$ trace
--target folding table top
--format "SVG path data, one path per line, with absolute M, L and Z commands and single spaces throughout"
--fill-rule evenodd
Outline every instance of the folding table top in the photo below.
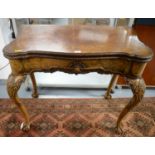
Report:
M 114 57 L 112 56 L 133 58 L 139 60 L 148 61 L 152 58 L 153 54 L 152 50 L 141 42 L 138 38 L 133 30 L 129 28 L 119 27 L 116 28 L 107 26 L 85 25 L 82 26 L 78 25 L 56 26 L 58 25 L 23 25 L 17 38 L 5 47 L 3 51 L 5 56 L 10 59 L 28 57 L 43 56 L 58 56 L 75 57 L 73 56 L 82 57 Z

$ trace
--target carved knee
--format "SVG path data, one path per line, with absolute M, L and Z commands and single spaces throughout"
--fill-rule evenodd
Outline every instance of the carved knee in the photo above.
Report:
M 17 92 L 19 89 L 22 83 L 25 79 L 26 77 L 22 75 L 14 76 L 16 75 L 10 74 L 7 82 L 7 88 L 8 94 L 10 97 L 11 98 L 15 98 L 17 96 Z
M 140 102 L 144 95 L 146 86 L 144 81 L 142 78 L 140 79 L 131 80 L 133 79 L 127 79 L 127 81 L 129 84 L 133 93 L 133 98 L 135 101 L 136 102 Z

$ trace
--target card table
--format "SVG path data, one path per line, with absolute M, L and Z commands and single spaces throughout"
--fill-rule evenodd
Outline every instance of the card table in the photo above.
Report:
M 18 91 L 22 83 L 25 79 L 27 75 L 30 75 L 33 86 L 33 98 L 38 97 L 37 86 L 34 74 L 34 72 L 51 72 L 60 71 L 72 74 L 84 74 L 92 72 L 96 72 L 102 74 L 113 74 L 112 78 L 107 91 L 104 96 L 107 100 L 111 98 L 110 92 L 118 76 L 123 76 L 130 86 L 133 93 L 133 96 L 118 117 L 116 124 L 116 129 L 121 132 L 121 121 L 128 113 L 132 109 L 141 101 L 144 95 L 145 87 L 145 83 L 142 77 L 143 72 L 148 62 L 152 59 L 153 55 L 152 50 L 139 40 L 135 32 L 132 28 L 103 26 L 89 25 L 69 25 L 65 26 L 49 25 L 23 25 L 16 39 L 4 47 L 3 51 L 4 55 L 9 61 L 12 71 L 8 78 L 7 85 L 7 89 L 9 96 L 14 102 L 20 110 L 25 120 L 20 127 L 25 131 L 30 130 L 30 121 L 28 113 L 25 107 L 18 97 Z

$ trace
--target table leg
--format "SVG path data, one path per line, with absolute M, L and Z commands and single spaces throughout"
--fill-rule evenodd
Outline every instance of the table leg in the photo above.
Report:
M 118 77 L 118 75 L 113 75 L 107 90 L 104 96 L 105 99 L 111 99 L 112 98 L 111 94 L 110 94 L 112 89 L 114 85 L 117 81 Z
M 33 88 L 32 97 L 34 98 L 38 98 L 39 94 L 38 94 L 36 80 L 33 72 L 32 74 L 31 72 L 30 77 L 32 82 Z
M 136 80 L 131 79 L 127 79 L 127 81 L 130 86 L 133 93 L 133 96 L 129 102 L 124 109 L 123 109 L 118 118 L 116 127 L 119 132 L 122 132 L 121 126 L 121 122 L 123 118 L 127 115 L 127 113 L 135 107 L 142 99 L 144 95 L 146 85 L 145 87 L 145 83 L 143 79 L 134 79 Z
M 26 121 L 21 124 L 21 129 L 25 131 L 28 131 L 30 129 L 30 125 L 29 116 L 25 107 L 19 99 L 17 93 L 22 83 L 26 78 L 26 76 L 22 75 L 16 75 L 10 74 L 7 82 L 7 88 L 8 94 L 10 97 L 14 102 L 17 106 L 23 115 L 25 120 Z

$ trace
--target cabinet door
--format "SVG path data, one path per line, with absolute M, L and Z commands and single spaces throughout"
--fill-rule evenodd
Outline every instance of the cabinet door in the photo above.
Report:
M 123 26 L 132 27 L 134 23 L 135 19 L 136 18 L 116 18 L 115 25 L 118 26 Z

